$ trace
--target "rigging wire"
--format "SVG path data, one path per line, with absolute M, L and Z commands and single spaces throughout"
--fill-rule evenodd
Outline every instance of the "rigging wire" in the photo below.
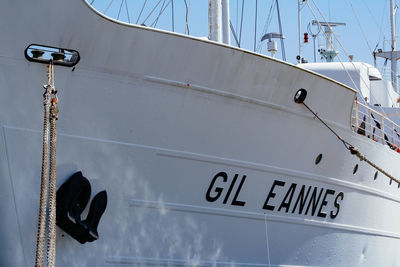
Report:
M 233 26 L 231 20 L 230 21 L 230 28 L 233 36 L 238 46 L 239 48 L 240 46 L 239 41 L 236 34 Z
M 239 22 L 238 17 L 239 4 L 239 0 L 236 0 L 236 30 L 234 31 L 238 32 L 238 24 L 239 26 L 238 20 Z
M 142 7 L 140 11 L 137 19 L 135 24 L 138 24 L 139 20 L 144 9 L 147 2 L 147 0 L 145 0 Z
M 128 23 L 132 23 L 130 22 L 130 18 L 129 11 L 127 1 L 125 0 L 125 6 L 127 14 L 128 22 Z
M 163 10 L 166 0 L 164 0 L 161 6 L 160 12 L 159 13 L 155 20 L 151 25 L 151 27 L 153 27 L 153 23 L 155 28 L 158 22 L 158 20 L 164 10 L 164 8 Z
M 366 2 L 367 1 L 361 1 L 365 6 L 367 9 L 374 22 L 379 29 L 379 24 L 374 15 L 371 11 L 369 7 Z
M 151 11 L 150 13 L 145 19 L 142 24 L 145 25 L 145 23 L 147 20 L 152 14 L 161 2 L 163 0 L 159 0 L 157 4 L 155 6 Z
M 256 52 L 256 43 L 257 27 L 257 15 L 258 9 L 257 11 L 258 5 L 258 0 L 256 0 L 255 7 L 255 24 L 254 28 L 255 26 L 254 31 L 254 47 L 253 51 Z
M 354 86 L 357 90 L 358 91 L 360 91 L 358 87 L 353 79 L 346 68 L 345 68 L 344 64 L 341 59 L 339 55 L 337 55 L 338 59 L 346 73 L 352 82 Z M 319 21 L 317 17 L 309 4 L 307 0 L 305 3 L 306 3 L 315 19 L 318 24 L 318 26 L 322 28 L 322 26 Z M 325 36 L 326 39 L 329 40 L 328 36 L 325 31 L 322 31 Z M 325 22 L 327 22 L 323 15 L 322 16 Z M 357 69 L 354 64 L 353 62 L 354 69 Z M 337 39 L 335 34 L 333 32 L 334 37 Z M 345 51 L 346 55 L 348 54 Z M 332 42 L 331 45 L 333 46 Z M 315 2 L 313 0 L 311 1 Z M 314 4 L 315 6 L 315 3 Z M 343 47 L 342 48 L 343 50 Z
M 152 22 L 151 26 L 152 28 L 154 23 L 155 24 L 154 27 L 156 27 L 156 25 L 160 17 L 163 13 L 167 7 L 168 7 L 172 0 L 170 0 L 163 8 L 160 12 L 158 16 L 154 22 L 153 20 L 153 24 Z
M 119 10 L 117 17 L 117 20 L 119 20 L 119 18 L 122 8 L 124 1 L 125 0 L 121 0 L 121 2 Z
M 366 35 L 361 24 L 358 16 L 356 11 L 355 10 L 351 0 L 348 0 L 349 3 L 351 7 L 353 13 L 360 28 L 362 34 L 365 40 L 371 54 L 373 53 L 371 52 L 373 52 L 369 43 Z
M 381 19 L 379 31 L 379 36 L 377 44 L 377 46 L 380 42 L 382 35 L 384 36 L 383 33 L 382 29 L 384 22 L 383 22 L 385 17 L 384 14 L 385 14 L 386 6 L 388 1 L 386 1 L 388 0 L 384 1 L 384 7 L 383 7 Z M 384 40 L 383 42 L 383 47 L 384 45 Z
M 111 5 L 113 4 L 114 0 L 112 0 L 108 6 L 107 7 L 105 11 L 104 10 L 104 14 L 105 16 L 107 12 Z
M 361 91 L 356 84 L 346 68 L 339 55 L 337 55 L 338 58 L 340 63 L 348 76 L 357 90 L 358 94 L 361 94 Z M 344 48 L 337 36 L 332 30 L 332 33 L 334 37 L 347 57 L 349 57 L 348 53 L 347 52 Z M 318 6 L 316 4 L 314 0 L 311 0 L 326 24 L 328 22 L 327 21 L 325 17 L 322 13 Z M 308 2 L 307 0 L 306 3 L 314 17 L 318 22 L 318 20 L 316 16 Z M 369 87 L 367 83 L 361 75 L 360 76 L 361 80 L 367 88 Z M 385 116 L 388 117 L 386 113 L 380 105 L 379 107 L 380 109 Z M 353 61 L 350 61 L 355 71 L 357 69 Z M 365 104 L 366 102 L 363 97 L 361 97 L 362 100 Z M 324 30 L 323 32 L 324 34 L 326 38 L 328 38 Z M 318 23 L 320 27 L 322 26 Z
M 348 0 L 350 3 L 352 7 L 353 11 L 354 12 L 364 37 L 365 38 L 370 49 L 371 54 L 372 53 L 371 48 L 369 45 L 368 41 L 366 38 L 365 34 L 363 30 L 360 22 L 359 21 L 357 16 L 351 3 L 351 0 Z M 392 103 L 396 103 L 398 101 L 394 101 L 389 91 L 388 94 L 388 95 Z M 376 46 L 375 46 L 374 50 L 375 52 L 379 44 L 379 40 Z M 385 88 L 388 92 L 390 89 L 385 84 Z M 369 11 L 370 11 L 368 7 L 364 1 L 364 3 L 365 5 Z M 384 64 L 386 67 L 386 64 L 388 60 L 386 59 Z M 377 23 L 374 17 L 373 17 L 376 24 L 378 24 Z M 392 74 L 394 74 L 391 69 L 390 72 Z M 380 30 L 380 35 L 381 37 L 382 32 Z M 394 88 L 395 91 L 397 91 L 397 88 Z M 385 2 L 385 9 L 386 7 L 386 0 Z M 384 13 L 383 11 L 382 18 L 383 18 Z M 386 9 L 382 10 L 385 11 L 385 10 Z M 380 41 L 380 37 L 379 38 Z M 371 95 L 372 97 L 372 94 Z
M 244 5 L 244 0 L 242 0 L 242 4 L 241 17 L 240 27 L 239 40 L 239 48 L 241 45 L 242 29 L 243 21 Z
M 360 88 L 359 88 L 350 74 L 346 68 L 344 64 L 339 55 L 337 55 L 337 56 L 342 67 L 345 71 L 347 75 L 350 79 L 354 87 L 357 91 L 358 93 L 361 92 Z M 321 28 L 322 26 L 319 21 L 317 17 L 311 7 L 307 1 L 306 3 L 315 19 L 317 22 L 319 27 Z M 335 34 L 335 33 L 331 30 L 335 38 L 341 46 L 346 55 L 348 56 L 346 52 Z M 328 36 L 324 30 L 323 33 L 325 36 L 326 40 L 329 40 L 331 43 L 330 43 L 333 47 L 333 45 Z M 325 18 L 320 11 L 319 12 L 322 17 L 323 17 L 324 21 L 324 22 L 328 23 L 327 22 Z M 361 79 L 365 84 L 367 87 L 367 85 L 361 75 L 360 77 Z M 353 62 L 352 63 L 352 64 L 355 70 L 357 70 L 357 69 Z M 312 0 L 317 9 L 319 10 L 318 8 L 313 0 Z M 365 100 L 361 97 L 364 102 L 365 104 Z
M 356 11 L 355 10 L 351 0 L 348 0 L 349 3 L 352 9 L 354 15 L 360 28 L 361 34 L 362 32 L 363 37 L 365 40 L 371 54 L 373 53 L 373 52 L 369 43 L 366 35 L 361 24 L 358 16 Z M 392 102 L 393 103 L 395 103 L 390 93 L 388 95 Z M 377 43 L 377 45 L 374 49 L 374 51 L 375 51 L 378 45 Z M 372 92 L 370 92 L 370 94 L 373 98 Z M 389 89 L 385 87 L 387 91 Z M 395 89 L 396 91 L 396 88 Z
M 186 9 L 186 19 L 185 34 L 190 35 L 188 21 L 189 17 L 189 13 L 190 9 L 191 0 L 189 0 L 189 6 L 187 5 L 187 1 L 185 0 L 184 1 Z
M 276 4 L 275 0 L 272 0 L 271 5 L 269 10 L 268 15 L 265 22 L 261 36 L 262 36 L 267 33 L 269 27 L 272 20 L 272 11 L 273 13 L 275 2 Z M 261 41 L 258 42 L 257 51 L 261 51 L 262 43 Z

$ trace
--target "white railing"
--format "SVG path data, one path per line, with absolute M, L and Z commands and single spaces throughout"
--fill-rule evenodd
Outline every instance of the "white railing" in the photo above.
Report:
M 357 133 L 389 147 L 394 150 L 400 153 L 400 126 L 399 126 L 391 120 L 381 113 L 361 103 L 356 100 L 353 108 L 351 125 L 354 131 Z

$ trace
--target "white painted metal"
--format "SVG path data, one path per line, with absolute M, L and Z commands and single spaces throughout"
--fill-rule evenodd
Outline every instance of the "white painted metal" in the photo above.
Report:
M 223 32 L 222 23 L 222 7 L 221 0 L 209 0 L 209 39 L 218 42 L 222 42 L 222 30 Z
M 272 53 L 271 54 L 271 57 L 274 57 L 276 52 L 277 52 L 277 44 L 274 40 L 270 39 L 269 39 L 267 43 L 267 48 L 268 52 Z
M 303 0 L 299 0 L 297 1 L 298 3 L 298 55 L 297 60 L 298 58 L 298 63 L 301 63 L 302 61 L 301 41 L 302 40 L 301 37 L 301 1 Z
M 222 0 L 222 25 L 223 39 L 223 43 L 230 45 L 230 21 L 229 0 Z
M 60 99 L 57 157 L 58 187 L 75 171 L 82 170 L 91 183 L 93 194 L 106 188 L 109 198 L 108 206 L 99 226 L 100 240 L 82 245 L 58 229 L 57 244 L 57 266 L 124 266 L 128 265 L 221 266 L 266 266 L 268 261 L 274 266 L 400 266 L 400 256 L 397 252 L 400 242 L 400 200 L 398 187 L 381 174 L 374 180 L 375 170 L 348 153 L 341 143 L 302 106 L 294 103 L 293 96 L 300 87 L 308 89 L 307 104 L 345 139 L 354 145 L 371 160 L 395 176 L 400 177 L 400 155 L 386 146 L 353 132 L 351 128 L 351 115 L 356 92 L 343 84 L 310 71 L 265 56 L 203 40 L 144 27 L 118 23 L 96 12 L 84 1 L 41 0 L 31 1 L 14 0 L 0 8 L 0 206 L 2 217 L 0 232 L 0 266 L 29 266 L 33 265 L 40 182 L 41 122 L 42 85 L 45 78 L 46 65 L 28 62 L 22 52 L 31 43 L 74 49 L 80 52 L 81 60 L 75 69 L 56 66 L 55 79 Z M 297 184 L 294 199 L 302 186 L 344 193 L 337 218 L 319 216 L 277 209 L 292 184 Z M 215 186 L 222 189 L 221 197 L 213 202 L 207 201 L 206 196 L 212 180 L 221 171 L 228 175 L 226 181 L 217 179 Z M 239 181 L 233 187 L 231 196 L 226 195 L 235 175 L 247 177 L 236 200 L 245 201 L 245 206 L 232 205 Z M 285 186 L 277 186 L 269 203 L 275 206 L 273 211 L 262 208 L 275 180 L 285 182 Z M 335 211 L 334 196 L 328 194 L 323 212 Z M 320 152 L 324 156 L 319 164 L 315 165 L 315 158 Z M 266 251 L 266 223 L 268 227 L 269 252 Z M 352 174 L 355 164 L 359 164 L 358 171 Z M 219 191 L 211 190 L 214 198 Z
M 393 87 L 398 91 L 398 86 L 397 67 L 397 60 L 396 56 L 393 52 L 397 51 L 396 50 L 396 46 L 395 27 L 395 20 L 394 5 L 394 1 L 392 0 L 390 2 L 390 13 L 391 33 L 391 52 L 392 50 L 391 59 L 391 74 Z
M 374 56 L 386 58 L 391 60 L 391 77 L 392 85 L 396 92 L 400 93 L 398 86 L 397 67 L 397 62 L 400 58 L 400 51 L 396 51 L 396 46 L 395 25 L 395 13 L 394 9 L 395 9 L 394 5 L 393 0 L 391 0 L 390 3 L 390 11 L 391 33 L 391 51 L 385 51 L 387 52 L 380 51 L 378 52 L 374 52 Z
M 352 126 L 355 132 L 357 132 L 382 144 L 390 146 L 394 149 L 399 147 L 400 141 L 400 136 L 396 134 L 400 132 L 400 127 L 393 121 L 389 118 L 385 117 L 385 115 L 364 104 L 360 103 L 356 101 L 353 109 L 352 120 Z M 381 129 L 376 126 L 376 121 L 380 124 Z M 364 122 L 363 126 L 360 126 L 362 122 Z
M 308 69 L 329 77 L 346 85 L 357 89 L 360 93 L 360 97 L 371 105 L 377 105 L 381 107 L 398 107 L 397 99 L 399 99 L 400 95 L 396 93 L 390 81 L 385 81 L 378 69 L 368 64 L 360 62 L 332 62 L 330 63 L 316 63 L 302 64 L 301 67 Z

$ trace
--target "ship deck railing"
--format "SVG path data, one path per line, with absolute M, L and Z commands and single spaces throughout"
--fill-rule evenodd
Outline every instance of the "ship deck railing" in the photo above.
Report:
M 360 103 L 355 99 L 355 104 L 353 108 L 351 124 L 353 131 L 357 133 L 389 147 L 394 150 L 400 153 L 400 126 L 381 113 L 364 104 Z

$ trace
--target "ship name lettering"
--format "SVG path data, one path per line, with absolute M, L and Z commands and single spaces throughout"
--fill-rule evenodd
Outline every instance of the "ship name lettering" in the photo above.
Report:
M 233 191 L 235 192 L 233 196 L 232 200 L 230 204 L 236 206 L 245 206 L 245 201 L 238 200 L 240 192 L 245 181 L 247 175 L 243 175 L 238 185 L 235 190 L 233 190 L 239 177 L 239 174 L 235 174 L 232 180 L 229 185 L 227 192 L 223 186 L 223 185 L 227 183 L 229 179 L 228 178 L 228 174 L 225 172 L 220 172 L 215 175 L 210 184 L 206 194 L 206 200 L 210 202 L 214 202 L 218 200 L 221 196 L 221 195 L 225 194 L 225 196 L 222 203 L 226 205 L 231 196 Z
M 287 213 L 324 218 L 328 216 L 332 219 L 336 218 L 340 211 L 341 203 L 344 198 L 344 193 L 332 189 L 309 185 L 294 183 L 290 183 L 279 180 L 274 180 L 271 187 L 267 191 L 268 193 L 261 209 L 283 213 Z M 205 195 L 207 202 L 215 202 L 220 201 L 220 203 L 235 206 L 240 206 L 244 207 L 246 203 L 240 196 L 241 191 L 244 187 L 247 176 L 238 174 L 228 175 L 227 172 L 221 171 L 212 178 Z
M 329 214 L 331 219 L 335 219 L 339 213 L 340 209 L 340 203 L 344 198 L 344 193 L 333 190 L 315 186 L 299 185 L 296 183 L 292 183 L 285 188 L 286 182 L 275 179 L 264 202 L 263 209 L 273 211 L 277 208 L 277 212 L 282 212 L 303 215 L 309 215 L 324 218 Z M 329 210 L 331 206 L 333 209 Z

